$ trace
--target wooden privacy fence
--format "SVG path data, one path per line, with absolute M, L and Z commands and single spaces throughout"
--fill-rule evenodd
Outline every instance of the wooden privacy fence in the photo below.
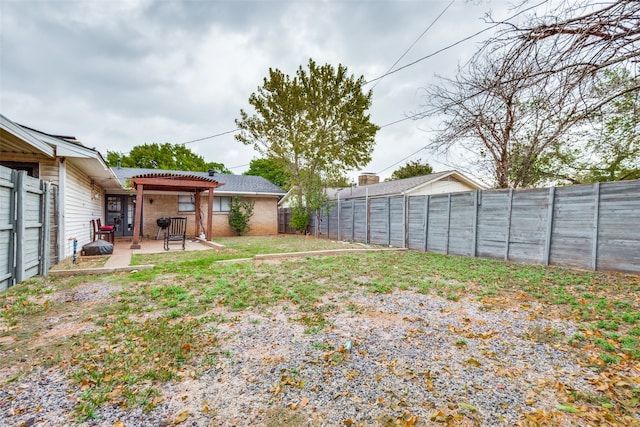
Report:
M 44 274 L 48 271 L 49 247 L 50 236 L 48 223 L 50 202 L 50 183 L 27 176 L 26 172 L 14 170 L 0 166 L 0 291 L 4 291 L 9 287 L 38 274 Z
M 550 264 L 596 270 L 607 270 L 640 273 L 640 180 L 528 190 L 491 190 L 424 196 L 371 198 L 342 200 L 331 206 L 328 213 L 323 212 L 319 223 L 312 218 L 312 230 L 317 230 L 321 237 L 393 246 L 438 253 L 500 259 L 536 264 Z

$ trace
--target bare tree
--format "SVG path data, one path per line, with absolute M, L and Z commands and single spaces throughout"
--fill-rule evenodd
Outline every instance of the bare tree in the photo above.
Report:
M 443 114 L 443 127 L 429 147 L 436 152 L 462 151 L 473 166 L 491 174 L 498 188 L 531 187 L 557 178 L 551 169 L 569 134 L 584 124 L 604 106 L 631 91 L 637 91 L 640 85 L 636 75 L 631 84 L 609 93 L 599 93 L 593 89 L 600 81 L 605 71 L 632 66 L 639 59 L 640 15 L 640 2 L 619 0 L 602 3 L 584 2 L 563 2 L 549 14 L 528 16 L 526 25 L 520 26 L 506 21 L 497 36 L 487 41 L 465 68 L 461 69 L 455 79 L 441 79 L 440 84 L 427 87 L 426 105 L 433 114 Z

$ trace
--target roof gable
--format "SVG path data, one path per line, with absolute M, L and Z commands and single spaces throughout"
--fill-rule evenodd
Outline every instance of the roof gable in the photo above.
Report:
M 238 194 L 257 195 L 257 194 L 278 196 L 285 195 L 284 191 L 264 178 L 257 176 L 225 174 L 217 173 L 211 177 L 207 172 L 181 171 L 162 170 L 143 168 L 111 168 L 125 189 L 127 181 L 136 176 L 166 174 L 172 176 L 184 176 L 205 178 L 219 183 L 220 187 L 216 189 L 216 194 Z
M 445 171 L 436 173 L 396 180 L 387 181 L 351 188 L 344 189 L 338 193 L 340 199 L 344 199 L 368 197 L 372 197 L 389 196 L 406 194 L 414 192 L 426 186 L 450 177 L 470 187 L 470 189 L 481 189 L 485 187 L 478 183 L 456 171 Z

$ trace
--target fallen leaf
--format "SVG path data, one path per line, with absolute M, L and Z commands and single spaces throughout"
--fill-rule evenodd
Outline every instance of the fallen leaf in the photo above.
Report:
M 309 400 L 308 398 L 304 398 L 300 401 L 299 405 L 301 408 L 307 406 L 309 402 Z
M 579 409 L 571 405 L 567 404 L 559 404 L 555 405 L 555 408 L 562 411 L 571 413 L 575 413 L 579 412 Z
M 190 415 L 189 411 L 190 410 L 186 409 L 182 411 L 176 416 L 176 417 L 173 422 L 175 424 L 179 424 L 185 421 Z
M 461 401 L 458 405 L 461 407 L 459 408 L 466 409 L 471 411 L 475 411 L 478 409 L 473 405 L 462 402 Z
M 475 359 L 471 358 L 466 361 L 466 362 L 471 365 L 475 367 L 480 367 L 481 365 L 481 363 Z
M 113 427 L 125 427 L 125 425 L 122 421 L 118 420 L 113 424 Z

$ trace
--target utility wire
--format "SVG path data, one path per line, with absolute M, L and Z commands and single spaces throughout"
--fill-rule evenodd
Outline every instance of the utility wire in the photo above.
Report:
M 417 43 L 433 26 L 444 14 L 453 4 L 456 0 L 452 0 L 433 21 L 429 25 L 422 33 L 405 51 L 393 64 L 382 77 L 388 75 L 393 69 L 406 55 Z M 376 81 L 376 82 L 371 89 L 373 90 L 381 80 L 381 78 Z
M 221 136 L 232 133 L 234 133 L 240 129 L 235 128 L 237 129 L 227 131 L 220 133 L 201 138 L 174 144 L 177 145 L 184 145 L 209 139 Z
M 378 175 L 387 170 L 395 166 L 404 161 L 417 154 L 421 151 L 427 149 L 427 146 L 423 146 L 425 147 L 421 147 L 420 149 L 406 157 L 395 163 L 377 172 Z

